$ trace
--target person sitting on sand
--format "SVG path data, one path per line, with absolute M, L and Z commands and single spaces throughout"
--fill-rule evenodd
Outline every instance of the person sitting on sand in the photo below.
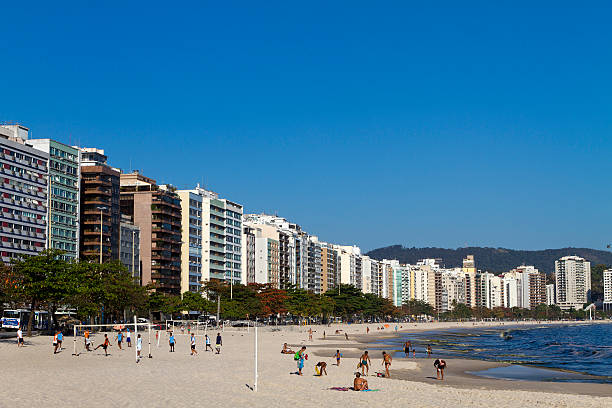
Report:
M 327 364 L 324 362 L 318 362 L 315 367 L 318 367 L 319 371 L 318 375 L 321 376 L 322 376 L 324 372 L 324 374 L 327 375 L 326 368 Z
M 440 359 L 436 359 L 434 363 L 434 367 L 436 367 L 437 373 L 437 379 L 440 380 L 444 380 L 444 369 L 446 368 L 446 364 L 445 360 Z
M 289 348 L 287 343 L 284 343 L 283 348 L 281 351 L 282 354 L 294 354 L 295 352 Z
M 368 388 L 368 381 L 363 378 L 361 378 L 361 374 L 358 372 L 355 373 L 356 378 L 354 379 L 354 383 L 353 387 L 354 391 L 360 391 L 367 390 Z
M 365 351 L 360 358 L 360 366 L 362 370 L 362 374 L 368 375 L 369 373 L 369 363 L 371 363 L 371 361 L 368 354 L 368 351 Z M 364 373 L 364 369 L 365 369 L 365 373 Z
M 384 351 L 382 352 L 383 358 L 383 363 L 385 367 L 386 378 L 390 378 L 389 368 L 391 364 L 392 360 L 392 358 L 390 354 L 388 354 Z

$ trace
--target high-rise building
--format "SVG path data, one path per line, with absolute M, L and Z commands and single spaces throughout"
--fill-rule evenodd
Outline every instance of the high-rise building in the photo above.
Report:
M 465 285 L 466 295 L 465 302 L 467 306 L 471 307 L 475 307 L 477 302 L 476 295 L 476 269 L 475 260 L 473 255 L 467 255 L 463 260 L 463 266 L 462 270 L 465 275 Z
M 539 304 L 546 303 L 546 278 L 545 274 L 541 273 L 533 266 L 522 265 L 503 275 L 506 285 L 511 284 L 511 280 L 515 280 L 516 292 L 516 307 L 531 309 L 535 308 Z M 514 293 L 508 293 L 505 297 L 510 300 Z M 508 307 L 515 307 L 513 306 L 505 306 Z M 508 289 L 513 290 L 513 288 Z
M 275 239 L 263 236 L 255 236 L 255 248 L 256 252 L 255 257 L 255 279 L 256 283 L 269 284 L 276 288 L 280 288 L 279 253 L 279 242 Z
M 591 273 L 590 262 L 578 256 L 565 256 L 555 262 L 555 266 L 556 282 L 555 286 L 556 290 L 556 302 L 562 309 L 566 310 L 571 308 L 580 309 L 590 300 L 591 282 Z
M 612 309 L 612 269 L 608 269 L 603 272 L 603 290 L 604 294 L 603 303 L 603 309 L 608 311 Z
M 140 253 L 142 261 L 141 277 L 142 285 L 153 284 L 157 291 L 176 295 L 180 295 L 181 285 L 181 202 L 173 187 L 165 185 L 158 186 L 155 180 L 144 176 L 137 172 L 120 175 L 121 188 L 121 213 L 130 216 L 134 223 L 140 230 Z
M 0 175 L 1 179 L 0 190 L 2 197 L 0 203 L 0 217 L 2 226 L 0 234 L 2 262 L 11 263 L 14 258 L 26 255 L 34 255 L 45 249 L 47 242 L 47 219 L 48 163 L 49 155 L 41 150 L 35 149 L 25 144 L 28 137 L 29 129 L 20 125 L 0 125 Z
M 547 284 L 546 287 L 546 304 L 550 306 L 551 305 L 555 305 L 556 302 L 555 297 L 555 285 L 553 284 Z
M 80 152 L 78 148 L 69 146 L 51 139 L 30 139 L 25 143 L 37 149 L 49 154 L 48 196 L 47 233 L 48 242 L 47 247 L 64 251 L 63 258 L 69 260 L 78 258 L 79 254 L 80 191 Z
M 201 292 L 202 272 L 202 259 L 203 251 L 202 240 L 203 236 L 202 229 L 203 220 L 202 213 L 202 196 L 193 190 L 180 190 L 177 192 L 181 202 L 182 226 L 181 268 L 181 294 L 188 291 L 196 293 Z
M 255 231 L 253 227 L 243 224 L 242 245 L 241 254 L 242 252 L 242 283 L 244 284 L 255 283 L 255 258 L 256 254 L 255 247 Z
M 120 232 L 119 258 L 123 265 L 127 267 L 128 271 L 138 283 L 142 284 L 141 281 L 140 242 L 140 228 L 134 224 L 128 215 L 121 215 Z
M 482 307 L 491 309 L 497 307 L 502 307 L 504 294 L 503 291 L 502 279 L 500 277 L 488 272 L 481 272 L 476 275 L 476 289 L 477 307 Z
M 338 253 L 332 244 L 322 243 L 321 248 L 321 264 L 322 276 L 321 291 L 324 293 L 337 287 L 338 283 Z
M 120 197 L 119 193 L 120 177 L 120 170 L 107 164 L 107 157 L 102 149 L 90 148 L 81 148 L 80 216 L 80 233 L 79 242 L 80 258 L 99 261 L 101 256 L 103 262 L 119 259 L 120 215 Z

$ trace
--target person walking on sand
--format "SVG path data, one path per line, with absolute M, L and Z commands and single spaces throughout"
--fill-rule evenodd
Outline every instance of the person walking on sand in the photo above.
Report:
M 389 368 L 391 364 L 392 360 L 392 358 L 390 354 L 388 354 L 384 351 L 382 352 L 383 356 L 383 362 L 385 369 L 386 378 L 390 378 Z
M 107 350 L 107 348 L 111 345 L 107 334 L 105 334 L 104 337 L 105 337 L 103 343 L 94 348 L 94 350 L 96 350 L 101 347 L 104 349 L 105 355 L 106 356 L 108 355 Z
M 136 362 L 138 363 L 139 362 L 141 358 L 142 342 L 141 334 L 139 334 L 137 335 L 136 348 L 137 354 L 137 358 Z
M 208 351 L 209 347 L 211 352 L 213 352 L 214 351 L 211 345 L 210 339 L 208 335 L 206 333 L 205 338 L 205 344 L 206 346 L 205 351 Z
M 216 354 L 220 354 L 222 345 L 222 338 L 220 333 L 217 333 L 216 340 Z
M 368 351 L 366 351 L 361 355 L 360 360 L 360 364 L 362 371 L 362 375 L 368 375 L 369 373 L 369 363 L 371 363 L 371 361 L 368 354 Z M 365 372 L 364 374 L 364 370 L 365 368 Z
M 196 339 L 194 334 L 192 332 L 191 337 L 191 355 L 195 355 L 197 354 L 196 347 Z
M 170 331 L 169 342 L 170 352 L 174 352 L 175 344 L 175 338 L 172 331 L 171 333 Z
M 434 363 L 434 367 L 436 367 L 437 377 L 438 380 L 444 380 L 444 369 L 446 368 L 446 364 L 445 360 L 440 359 L 436 359 Z
M 342 355 L 339 350 L 337 350 L 334 356 L 336 358 L 337 364 L 335 365 L 340 366 L 340 362 Z
M 298 352 L 296 358 L 297 356 L 297 361 L 298 375 L 302 376 L 302 370 L 304 367 L 305 354 L 306 346 L 302 346 L 300 350 Z
M 24 343 L 23 334 L 21 327 L 20 326 L 17 332 L 17 347 L 23 347 Z

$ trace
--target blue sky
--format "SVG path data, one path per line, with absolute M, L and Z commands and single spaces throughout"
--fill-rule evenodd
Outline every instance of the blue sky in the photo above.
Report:
M 610 5 L 603 2 L 519 2 L 348 2 L 162 2 L 111 2 L 93 7 L 82 2 L 28 2 L 26 8 L 11 2 L 3 5 L 0 47 L 2 51 L 0 121 L 18 121 L 30 127 L 33 137 L 50 137 L 68 143 L 104 148 L 115 167 L 138 169 L 159 181 L 187 188 L 198 182 L 243 205 L 248 212 L 275 212 L 302 225 L 308 231 L 329 242 L 354 243 L 366 250 L 388 245 L 459 247 L 465 244 L 526 249 L 578 246 L 602 248 L 612 240 L 612 196 L 610 185 L 612 142 L 612 33 L 609 28 Z

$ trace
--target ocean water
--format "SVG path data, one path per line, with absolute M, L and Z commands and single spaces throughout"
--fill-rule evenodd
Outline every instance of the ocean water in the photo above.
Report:
M 506 327 L 483 329 L 470 328 L 444 331 L 418 333 L 407 335 L 392 341 L 393 345 L 399 349 L 406 340 L 410 340 L 417 352 L 417 357 L 423 357 L 428 344 L 432 345 L 433 357 L 448 357 L 477 359 L 558 369 L 599 376 L 601 382 L 612 382 L 612 324 L 595 324 L 540 326 L 513 328 L 510 324 Z M 404 352 L 397 352 L 396 357 L 404 357 Z

